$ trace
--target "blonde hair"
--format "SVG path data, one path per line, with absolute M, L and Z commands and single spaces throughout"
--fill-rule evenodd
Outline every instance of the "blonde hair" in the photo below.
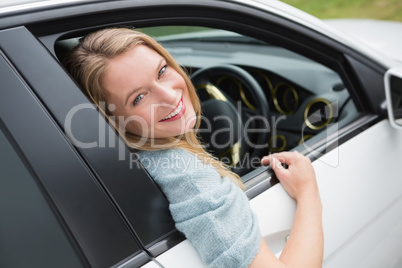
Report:
M 212 165 L 222 177 L 229 177 L 240 187 L 244 189 L 243 183 L 238 175 L 232 172 L 220 161 L 216 159 L 204 150 L 197 137 L 197 131 L 200 124 L 201 106 L 197 95 L 189 77 L 186 72 L 182 69 L 168 52 L 157 42 L 149 36 L 141 32 L 126 28 L 108 28 L 91 33 L 80 40 L 80 44 L 70 52 L 64 63 L 65 66 L 80 86 L 106 116 L 110 122 L 122 135 L 128 145 L 133 148 L 140 150 L 159 150 L 162 148 L 181 148 L 197 155 L 203 163 Z M 165 138 L 148 138 L 141 146 L 137 146 L 138 142 L 144 138 L 125 131 L 122 133 L 117 124 L 112 118 L 112 113 L 107 109 L 102 108 L 108 106 L 106 91 L 103 85 L 103 79 L 107 71 L 109 60 L 133 48 L 138 45 L 144 45 L 152 49 L 165 58 L 167 65 L 179 73 L 184 79 L 188 89 L 191 102 L 197 116 L 197 120 L 194 131 L 189 132 L 175 137 Z M 102 102 L 105 106 L 100 105 Z

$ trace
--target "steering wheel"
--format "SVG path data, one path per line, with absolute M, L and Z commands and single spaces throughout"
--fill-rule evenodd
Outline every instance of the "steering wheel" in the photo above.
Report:
M 201 101 L 202 113 L 201 125 L 199 130 L 199 134 L 206 147 L 207 150 L 227 164 L 232 166 L 232 170 L 240 175 L 244 174 L 252 168 L 252 163 L 245 162 L 264 156 L 269 152 L 268 143 L 270 132 L 270 127 L 268 122 L 270 114 L 269 105 L 267 101 L 266 96 L 258 82 L 248 72 L 241 68 L 234 65 L 218 65 L 197 70 L 191 77 L 194 86 Z M 251 94 L 252 99 L 256 107 L 254 111 L 242 105 L 237 105 L 227 94 L 212 83 L 213 79 L 217 77 L 229 77 L 233 79 L 246 87 Z

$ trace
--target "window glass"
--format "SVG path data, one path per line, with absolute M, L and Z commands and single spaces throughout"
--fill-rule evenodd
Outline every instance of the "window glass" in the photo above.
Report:
M 0 181 L 0 232 L 1 236 L 0 243 L 0 267 L 84 267 L 69 241 L 60 224 L 43 195 L 43 193 L 36 183 L 35 180 L 17 154 L 1 129 L 0 130 L 0 168 L 1 172 Z

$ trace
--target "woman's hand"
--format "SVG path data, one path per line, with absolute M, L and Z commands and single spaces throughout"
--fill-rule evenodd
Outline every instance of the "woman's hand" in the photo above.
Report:
M 265 165 L 270 164 L 281 183 L 281 184 L 291 197 L 295 199 L 297 203 L 297 208 L 291 233 L 289 238 L 278 261 L 263 240 L 259 252 L 252 263 L 248 268 L 277 267 L 302 267 L 317 268 L 322 267 L 324 242 L 323 238 L 322 217 L 322 206 L 315 175 L 310 159 L 297 152 L 283 152 L 264 157 L 261 162 Z M 281 164 L 286 164 L 286 168 Z
M 298 201 L 306 196 L 318 195 L 318 189 L 314 170 L 311 164 L 310 159 L 297 152 L 282 152 L 264 157 L 261 161 L 263 165 L 269 164 L 275 173 L 284 188 L 290 196 Z M 282 164 L 286 164 L 287 168 Z

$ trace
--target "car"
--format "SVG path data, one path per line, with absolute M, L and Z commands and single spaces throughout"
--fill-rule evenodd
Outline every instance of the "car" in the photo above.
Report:
M 402 150 L 402 59 L 390 51 L 400 51 L 400 43 L 387 41 L 381 52 L 376 45 L 368 42 L 363 30 L 353 31 L 356 21 L 330 22 L 322 21 L 279 1 L 249 0 L 169 0 L 122 0 L 114 1 L 88 0 L 72 1 L 57 0 L 53 1 L 3 1 L 0 7 L 0 128 L 1 160 L 0 201 L 1 220 L 0 267 L 187 267 L 205 267 L 193 246 L 175 227 L 164 195 L 124 141 L 77 85 L 62 64 L 64 58 L 81 37 L 94 30 L 110 27 L 132 27 L 152 36 L 165 47 L 189 74 L 205 107 L 201 135 L 209 150 L 231 166 L 242 177 L 252 209 L 258 216 L 262 235 L 273 253 L 279 257 L 290 233 L 297 203 L 286 193 L 270 168 L 259 165 L 259 159 L 267 153 L 296 150 L 311 158 L 316 173 L 323 206 L 324 248 L 323 267 L 402 267 L 402 188 L 401 170 Z M 402 23 L 395 23 L 392 32 L 386 23 L 372 21 L 385 38 L 391 38 L 402 30 Z M 217 109 L 223 105 L 234 107 L 235 114 L 223 114 L 227 109 Z M 222 130 L 215 123 L 223 118 L 231 118 L 226 124 Z M 210 126 L 215 132 L 207 132 Z

